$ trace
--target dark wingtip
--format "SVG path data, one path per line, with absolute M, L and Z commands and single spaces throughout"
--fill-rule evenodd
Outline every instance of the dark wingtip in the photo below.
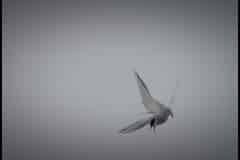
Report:
M 128 133 L 123 130 L 121 130 L 117 132 L 118 134 L 122 135 Z
M 119 134 L 124 134 L 124 132 L 128 129 L 124 128 L 118 131 Z
M 135 70 L 133 70 L 134 74 L 136 78 L 141 79 L 137 71 Z

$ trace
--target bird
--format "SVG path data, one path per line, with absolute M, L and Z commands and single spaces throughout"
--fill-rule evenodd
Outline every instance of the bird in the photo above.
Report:
M 136 79 L 138 88 L 140 92 L 141 100 L 142 98 L 142 103 L 144 106 L 147 112 L 145 113 L 151 114 L 151 117 L 139 120 L 125 127 L 120 130 L 119 131 L 120 134 L 126 134 L 134 132 L 146 126 L 146 125 L 150 125 L 150 127 L 153 131 L 154 133 L 156 132 L 156 128 L 157 126 L 165 123 L 169 118 L 171 116 L 172 119 L 174 116 L 172 110 L 169 106 L 172 104 L 173 104 L 175 97 L 174 95 L 170 97 L 170 99 L 168 105 L 161 103 L 151 95 L 149 90 L 147 86 L 140 76 L 139 75 L 135 69 L 134 72 L 134 76 Z

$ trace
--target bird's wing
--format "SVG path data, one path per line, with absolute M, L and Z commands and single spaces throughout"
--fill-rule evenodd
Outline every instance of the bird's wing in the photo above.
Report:
M 159 113 L 160 111 L 160 109 L 158 105 L 155 105 L 155 101 L 151 95 L 146 85 L 139 75 L 135 70 L 134 73 L 134 74 L 137 81 L 137 83 L 140 93 L 142 100 L 142 102 L 147 110 L 151 113 Z
M 119 133 L 124 134 L 131 133 L 137 130 L 142 128 L 146 125 L 150 123 L 150 118 L 146 119 L 144 119 L 137 121 L 134 123 L 120 130 Z

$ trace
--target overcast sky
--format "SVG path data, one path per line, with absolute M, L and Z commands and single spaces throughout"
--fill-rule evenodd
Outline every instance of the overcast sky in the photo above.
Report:
M 177 159 L 194 160 L 230 160 L 237 159 L 237 63 L 236 16 L 236 0 L 197 0 L 181 1 L 177 0 L 159 1 L 108 1 L 83 1 L 61 0 L 57 1 L 45 0 L 4 0 L 3 7 L 3 113 L 4 159 L 9 160 L 66 160 L 105 159 L 146 160 L 150 159 L 173 160 Z M 146 116 L 142 113 L 145 109 L 141 102 L 136 82 L 133 75 L 133 69 L 136 69 L 147 85 L 152 95 L 163 103 L 167 103 L 173 92 L 176 81 L 180 80 L 180 86 L 177 91 L 175 104 L 171 107 L 175 116 L 165 124 L 157 127 L 156 136 L 147 127 L 129 135 L 119 135 L 117 131 L 129 124 Z

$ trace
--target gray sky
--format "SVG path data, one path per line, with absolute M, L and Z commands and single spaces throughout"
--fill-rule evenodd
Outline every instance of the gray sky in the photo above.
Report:
M 236 0 L 184 1 L 149 1 L 145 4 L 141 1 L 102 1 L 97 3 L 93 1 L 79 1 L 63 0 L 59 1 L 15 0 L 4 0 L 3 33 L 3 98 L 4 156 L 6 160 L 20 159 L 29 160 L 101 159 L 135 159 L 139 160 L 154 159 L 183 159 L 188 160 L 197 159 L 206 160 L 219 159 L 237 159 L 237 76 Z M 163 103 L 167 103 L 177 80 L 182 82 L 178 90 L 175 104 L 171 107 L 174 113 L 174 119 L 170 119 L 167 123 L 157 128 L 157 135 L 153 134 L 147 127 L 130 135 L 120 135 L 116 132 L 123 127 L 145 116 L 140 113 L 145 111 L 141 101 L 136 82 L 133 76 L 133 69 L 137 70 L 148 86 L 152 95 Z

